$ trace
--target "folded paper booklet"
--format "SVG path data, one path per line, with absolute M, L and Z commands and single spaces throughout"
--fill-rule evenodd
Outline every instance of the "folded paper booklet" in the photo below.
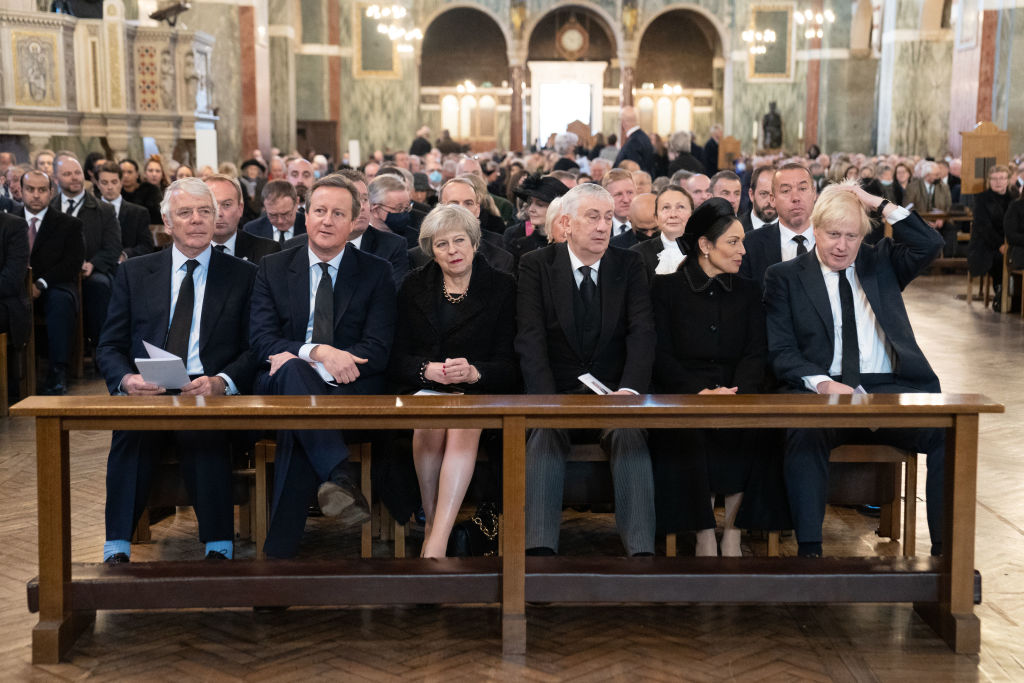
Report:
M 180 389 L 191 381 L 181 358 L 145 341 L 144 346 L 150 357 L 146 358 L 135 358 L 135 364 L 144 380 L 149 383 L 169 389 Z
M 613 392 L 589 372 L 578 377 L 578 379 L 595 393 L 597 394 L 604 395 L 610 394 Z

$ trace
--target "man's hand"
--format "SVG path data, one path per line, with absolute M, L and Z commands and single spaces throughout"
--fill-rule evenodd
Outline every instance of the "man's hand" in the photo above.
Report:
M 626 389 L 619 389 L 619 390 L 611 392 L 607 395 L 635 396 L 638 395 L 633 392 Z
M 37 299 L 41 296 L 42 292 L 34 283 L 31 285 L 32 289 L 32 295 L 33 299 Z
M 181 395 L 186 396 L 200 396 L 223 395 L 226 393 L 227 385 L 223 378 L 216 376 L 211 377 L 203 375 L 195 379 L 188 384 L 181 388 Z
M 93 272 L 94 268 L 93 264 L 88 261 L 84 261 L 81 269 L 84 278 L 90 277 Z
M 158 395 L 166 392 L 165 388 L 159 386 L 145 381 L 140 374 L 126 374 L 121 381 L 121 387 L 122 391 L 129 395 L 141 395 L 145 396 Z
M 1004 242 L 1004 243 L 999 246 L 999 253 L 1004 256 L 1007 252 L 1008 246 L 1008 244 Z
M 829 380 L 818 383 L 816 389 L 818 394 L 853 394 L 855 389 L 843 383 Z
M 271 365 L 269 375 L 273 375 L 287 362 L 292 359 L 297 358 L 297 356 L 289 352 L 282 352 L 277 354 L 271 355 L 268 359 Z
M 336 381 L 342 384 L 353 383 L 360 375 L 358 365 L 368 363 L 367 359 L 358 357 L 346 351 L 324 344 L 320 344 L 313 349 L 309 357 L 315 361 L 321 362 Z
M 705 388 L 698 392 L 699 395 L 733 395 L 737 393 L 739 387 L 718 387 L 716 388 Z

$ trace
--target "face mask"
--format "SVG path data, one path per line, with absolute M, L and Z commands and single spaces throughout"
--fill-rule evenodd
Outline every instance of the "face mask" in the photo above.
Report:
M 891 180 L 879 180 L 880 184 L 884 186 L 891 186 L 893 181 Z
M 441 172 L 434 170 L 429 175 L 429 182 L 436 184 L 441 182 L 442 176 Z
M 742 174 L 746 169 L 746 167 L 744 163 L 741 162 L 736 164 L 736 173 L 738 174 Z
M 395 213 L 388 213 L 384 222 L 387 227 L 394 232 L 402 233 L 410 225 L 411 219 L 411 212 L 405 211 L 407 212 Z

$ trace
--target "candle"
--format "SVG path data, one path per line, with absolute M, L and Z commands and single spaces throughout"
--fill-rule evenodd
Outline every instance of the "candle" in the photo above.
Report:
M 798 139 L 803 139 L 803 121 L 798 122 Z
M 756 143 L 758 137 L 758 123 L 756 119 L 753 122 L 752 133 L 752 137 Z

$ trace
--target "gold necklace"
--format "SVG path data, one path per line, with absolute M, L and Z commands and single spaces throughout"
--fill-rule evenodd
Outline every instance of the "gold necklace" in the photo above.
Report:
M 448 292 L 446 282 L 443 281 L 442 284 L 443 291 L 443 295 L 448 302 L 452 304 L 457 304 L 462 302 L 468 294 L 468 286 L 466 291 L 458 295 L 453 295 Z

